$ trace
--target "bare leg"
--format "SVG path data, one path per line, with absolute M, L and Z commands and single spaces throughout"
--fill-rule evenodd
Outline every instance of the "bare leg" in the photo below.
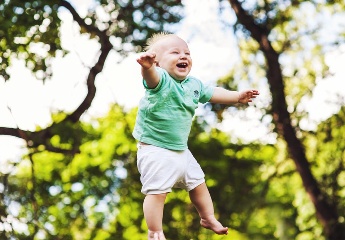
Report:
M 163 232 L 162 226 L 162 222 L 164 206 L 165 201 L 167 193 L 163 193 L 165 194 L 146 195 L 143 205 L 144 216 L 148 227 L 148 240 L 166 240 L 166 239 Z
M 205 183 L 203 183 L 198 186 L 189 192 L 190 198 L 197 210 L 201 219 L 200 222 L 201 226 L 203 227 L 211 230 L 218 234 L 228 234 L 228 228 L 223 226 L 215 217 L 214 214 L 214 209 L 212 200 L 207 187 Z

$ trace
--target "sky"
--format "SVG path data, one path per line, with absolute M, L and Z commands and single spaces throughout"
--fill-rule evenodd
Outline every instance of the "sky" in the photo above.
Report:
M 89 71 L 83 66 L 93 66 L 97 53 L 97 42 L 88 39 L 76 33 L 76 29 L 71 17 L 67 12 L 61 12 L 61 18 L 65 19 L 62 28 L 62 46 L 72 52 L 66 57 L 57 57 L 53 63 L 53 78 L 45 83 L 35 79 L 20 60 L 14 62 L 10 70 L 11 80 L 6 82 L 0 78 L 0 126 L 9 127 L 17 127 L 33 131 L 39 126 L 44 128 L 51 122 L 51 111 L 63 110 L 71 113 L 80 103 L 86 94 L 85 79 Z M 185 0 L 186 17 L 182 22 L 177 34 L 188 42 L 193 57 L 193 68 L 191 74 L 197 77 L 206 83 L 215 81 L 229 72 L 236 61 L 237 49 L 231 30 L 225 32 L 218 20 L 218 0 Z M 91 117 L 106 115 L 111 103 L 116 102 L 128 108 L 135 107 L 145 92 L 141 84 L 140 68 L 136 61 L 138 54 L 132 54 L 121 62 L 117 63 L 119 58 L 115 53 L 111 53 L 106 61 L 104 71 L 98 75 L 96 81 L 97 93 L 91 107 L 82 119 L 87 120 Z M 328 102 L 332 100 L 330 96 L 340 95 L 345 96 L 345 70 L 342 63 L 345 63 L 345 47 L 336 52 L 331 52 L 325 57 L 334 75 L 328 79 L 320 81 L 315 89 L 313 98 L 305 102 L 311 118 L 315 122 L 325 119 L 337 110 L 337 106 Z M 235 129 L 239 137 L 246 137 L 250 140 L 259 139 L 267 134 L 265 128 L 258 128 L 259 116 L 254 121 L 244 122 L 237 118 L 229 118 L 224 124 L 223 129 L 232 133 Z M 0 172 L 10 171 L 4 163 L 8 160 L 19 161 L 22 155 L 23 141 L 12 137 L 0 136 Z M 92 3 L 92 0 L 73 0 L 80 14 L 85 14 L 88 6 Z M 257 101 L 270 96 L 266 89 L 259 89 L 261 94 Z M 229 10 L 224 12 L 230 24 L 236 20 Z M 257 115 L 254 107 L 248 109 L 253 116 Z M 40 54 L 40 47 L 35 50 Z M 252 134 L 253 127 L 257 133 Z
M 24 66 L 23 62 L 19 60 L 14 62 L 10 71 L 11 77 L 10 81 L 5 82 L 0 77 L 0 125 L 7 127 L 17 127 L 33 131 L 37 126 L 44 127 L 50 123 L 52 111 L 63 110 L 71 113 L 80 103 L 86 94 L 85 81 L 88 72 L 83 66 L 92 66 L 97 55 L 97 42 L 89 40 L 75 32 L 75 26 L 70 15 L 63 11 L 60 16 L 65 20 L 62 29 L 62 46 L 72 52 L 65 58 L 58 57 L 53 64 L 53 78 L 45 83 L 36 80 Z M 193 55 L 193 68 L 191 74 L 207 81 L 214 81 L 229 71 L 230 65 L 234 60 L 232 56 L 234 52 L 229 46 L 234 41 L 230 32 L 224 32 L 221 28 L 216 17 L 218 5 L 217 0 L 188 0 L 186 4 L 186 15 L 177 34 L 190 43 L 190 48 Z M 89 111 L 83 116 L 84 120 L 96 116 L 101 116 L 107 113 L 110 104 L 117 102 L 127 108 L 135 107 L 145 92 L 141 84 L 140 68 L 136 61 L 138 54 L 132 54 L 121 63 L 117 63 L 119 59 L 116 54 L 112 53 L 108 56 L 103 72 L 96 79 L 97 94 Z M 0 162 L 10 158 L 20 159 L 22 152 L 17 150 L 23 146 L 23 141 L 17 138 L 0 136 Z M 89 0 L 73 1 L 81 15 L 85 14 L 88 6 L 93 2 Z M 213 35 L 208 34 L 209 27 L 213 27 Z M 214 56 L 213 61 L 206 61 L 210 56 Z M 200 34 L 205 36 L 195 37 Z M 41 53 L 38 47 L 37 52 Z

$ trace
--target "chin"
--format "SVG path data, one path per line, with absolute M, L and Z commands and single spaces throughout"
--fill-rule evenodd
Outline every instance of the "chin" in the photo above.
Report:
M 175 75 L 175 79 L 182 80 L 186 79 L 188 75 L 189 74 L 182 74 L 184 75 L 178 74 L 180 75 Z
M 185 80 L 187 76 L 182 76 L 174 78 L 180 81 L 184 80 L 184 78 Z

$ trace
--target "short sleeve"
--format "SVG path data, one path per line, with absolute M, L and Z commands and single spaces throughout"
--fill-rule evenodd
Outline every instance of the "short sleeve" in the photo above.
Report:
M 166 78 L 165 76 L 165 72 L 162 68 L 156 67 L 156 70 L 159 76 L 160 80 L 158 84 L 155 88 L 150 88 L 148 87 L 146 82 L 144 78 L 143 81 L 143 85 L 145 89 L 150 91 L 155 92 L 159 91 L 159 90 L 161 87 Z
M 215 87 L 209 85 L 205 85 L 202 83 L 201 82 L 202 86 L 202 89 L 199 100 L 200 103 L 204 103 L 208 102 L 211 98 L 214 92 Z

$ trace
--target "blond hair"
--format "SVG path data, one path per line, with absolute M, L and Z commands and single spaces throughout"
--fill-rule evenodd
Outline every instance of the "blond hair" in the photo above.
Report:
M 160 33 L 155 33 L 147 40 L 146 45 L 144 49 L 146 51 L 151 50 L 154 45 L 159 41 L 165 38 L 172 36 L 176 36 L 177 35 L 167 32 L 158 32 Z

